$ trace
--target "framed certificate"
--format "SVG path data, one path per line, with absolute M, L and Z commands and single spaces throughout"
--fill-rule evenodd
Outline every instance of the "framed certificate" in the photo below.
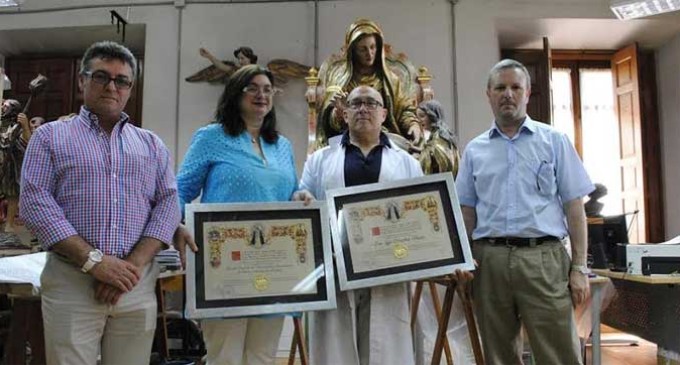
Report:
M 327 211 L 324 202 L 314 202 L 308 206 L 295 202 L 258 204 L 191 204 L 186 206 L 186 220 L 200 251 L 187 253 L 187 286 L 186 317 L 191 318 L 217 318 L 328 309 L 336 308 L 335 286 Z
M 462 215 L 454 186 L 453 175 L 446 173 L 386 183 L 370 184 L 327 191 L 327 197 L 341 291 L 427 278 L 453 273 L 455 269 L 473 270 L 474 266 Z

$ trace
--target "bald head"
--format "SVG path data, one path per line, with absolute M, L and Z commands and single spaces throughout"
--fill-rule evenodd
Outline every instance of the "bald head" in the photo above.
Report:
M 373 99 L 377 101 L 382 105 L 384 105 L 383 99 L 381 94 L 375 89 L 369 86 L 359 86 L 353 89 L 348 96 L 347 99 L 348 105 L 353 99 L 360 98 L 369 98 Z
M 347 108 L 345 108 L 343 114 L 345 121 L 348 125 L 350 135 L 350 139 L 356 140 L 359 139 L 366 139 L 372 141 L 378 141 L 380 134 L 382 125 L 387 115 L 387 111 L 384 107 L 382 95 L 374 88 L 367 86 L 359 86 L 351 91 L 347 98 Z

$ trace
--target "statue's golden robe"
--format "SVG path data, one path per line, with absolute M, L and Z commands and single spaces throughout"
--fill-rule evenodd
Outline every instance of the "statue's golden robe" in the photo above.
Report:
M 334 108 L 331 99 L 334 93 L 339 90 L 348 93 L 356 87 L 364 85 L 370 86 L 381 93 L 388 113 L 384 126 L 386 131 L 406 137 L 409 129 L 413 123 L 418 123 L 415 113 L 415 95 L 410 95 L 402 88 L 402 84 L 396 74 L 390 70 L 386 63 L 382 32 L 378 25 L 370 20 L 360 19 L 351 25 L 347 32 L 341 57 L 331 58 L 322 65 L 319 73 L 321 90 L 323 90 L 317 122 L 316 139 L 317 148 L 326 145 L 328 139 L 343 132 L 345 128 L 343 119 L 335 117 Z M 373 74 L 366 76 L 359 75 L 353 71 L 352 52 L 355 43 L 364 35 L 374 35 L 378 49 L 375 61 Z

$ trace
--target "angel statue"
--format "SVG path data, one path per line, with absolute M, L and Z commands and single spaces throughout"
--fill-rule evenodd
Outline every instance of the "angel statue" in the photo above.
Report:
M 359 19 L 348 27 L 345 37 L 345 42 L 340 55 L 333 55 L 321 65 L 318 75 L 318 87 L 308 89 L 306 97 L 309 104 L 316 107 L 317 117 L 314 149 L 326 146 L 329 138 L 342 133 L 345 128 L 342 113 L 346 96 L 354 88 L 361 85 L 368 85 L 379 91 L 382 95 L 388 114 L 384 126 L 387 131 L 399 137 L 396 144 L 409 146 L 407 139 L 416 144 L 421 141 L 422 131 L 415 113 L 418 87 L 411 76 L 416 73 L 412 65 L 403 54 L 393 55 L 390 46 L 385 44 L 382 29 L 374 22 L 367 19 Z M 389 137 L 394 141 L 393 135 Z
M 15 228 L 15 217 L 18 211 L 18 206 L 20 174 L 25 150 L 32 134 L 27 116 L 22 111 L 21 104 L 16 100 L 8 99 L 2 101 L 2 110 L 0 120 L 0 198 L 7 199 L 7 220 L 4 229 L 5 232 L 14 232 Z
M 186 78 L 186 82 L 202 82 L 206 81 L 210 83 L 224 83 L 237 69 L 246 65 L 257 63 L 258 57 L 251 48 L 242 46 L 236 49 L 233 53 L 238 63 L 231 61 L 218 59 L 210 52 L 204 48 L 199 48 L 199 54 L 210 61 L 212 65 L 205 68 Z M 290 79 L 303 79 L 309 71 L 310 67 L 296 62 L 284 59 L 273 59 L 267 63 L 267 67 L 272 73 L 275 79 L 275 84 L 281 86 L 285 85 Z

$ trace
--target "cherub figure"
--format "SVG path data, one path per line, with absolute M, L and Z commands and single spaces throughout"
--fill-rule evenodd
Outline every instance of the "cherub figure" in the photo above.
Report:
M 212 65 L 205 68 L 186 78 L 186 82 L 202 82 L 206 81 L 210 83 L 224 83 L 237 69 L 246 65 L 257 63 L 258 57 L 251 48 L 242 46 L 232 52 L 237 62 L 226 60 L 220 60 L 205 48 L 199 48 L 199 54 L 210 61 Z M 291 79 L 303 79 L 307 74 L 310 67 L 293 61 L 282 59 L 273 59 L 266 65 L 274 76 L 276 84 L 281 86 Z

